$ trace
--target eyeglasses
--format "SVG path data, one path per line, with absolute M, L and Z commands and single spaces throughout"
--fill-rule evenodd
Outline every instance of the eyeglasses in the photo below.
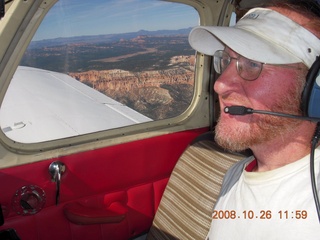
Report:
M 251 60 L 244 57 L 240 55 L 236 58 L 231 57 L 226 51 L 222 50 L 219 50 L 214 53 L 213 58 L 214 56 L 214 68 L 217 73 L 222 74 L 223 72 L 228 66 L 231 62 L 231 60 L 236 60 L 236 68 L 239 75 L 241 77 L 245 80 L 252 81 L 257 79 L 262 71 L 263 65 L 266 65 L 266 63 L 263 63 Z M 269 65 L 284 67 L 289 68 L 293 68 L 300 69 L 299 67 L 281 64 L 278 65 L 274 64 L 267 64 Z

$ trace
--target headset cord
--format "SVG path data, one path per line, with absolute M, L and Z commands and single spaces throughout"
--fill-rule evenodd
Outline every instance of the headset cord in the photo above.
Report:
M 312 144 L 311 148 L 310 159 L 310 168 L 311 182 L 314 200 L 315 202 L 317 213 L 319 221 L 320 223 L 320 205 L 319 200 L 316 183 L 315 172 L 314 164 L 315 152 L 316 147 L 320 139 L 320 122 L 318 122 L 316 128 L 311 144 Z

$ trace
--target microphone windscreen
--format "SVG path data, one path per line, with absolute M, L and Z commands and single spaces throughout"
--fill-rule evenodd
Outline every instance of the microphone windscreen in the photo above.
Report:
M 232 115 L 243 115 L 250 114 L 252 113 L 247 110 L 249 109 L 243 106 L 228 106 L 224 108 L 224 112 L 227 113 L 231 114 Z

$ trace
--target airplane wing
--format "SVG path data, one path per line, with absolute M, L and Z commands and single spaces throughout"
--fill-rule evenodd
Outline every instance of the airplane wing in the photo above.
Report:
M 116 128 L 153 120 L 118 102 L 86 85 L 65 74 L 29 67 L 19 66 L 13 78 L 1 107 L 0 124 L 4 133 L 14 141 L 26 143 L 41 142 L 89 133 L 109 129 Z

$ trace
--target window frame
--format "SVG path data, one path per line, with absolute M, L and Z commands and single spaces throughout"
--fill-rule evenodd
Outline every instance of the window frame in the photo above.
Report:
M 210 69 L 211 58 L 198 53 L 196 58 L 194 90 L 193 100 L 185 112 L 177 117 L 140 124 L 114 129 L 91 133 L 73 137 L 45 142 L 25 144 L 16 142 L 10 139 L 0 130 L 1 147 L 8 149 L 11 153 L 22 154 L 42 153 L 46 152 L 45 156 L 51 156 L 51 152 L 56 150 L 54 154 L 60 154 L 61 150 L 66 154 L 84 150 L 117 144 L 157 136 L 168 133 L 208 127 L 210 120 L 208 104 L 209 100 L 209 94 L 208 87 L 211 76 Z M 0 88 L 1 86 L 0 98 L 2 102 L 7 88 L 24 52 L 28 46 L 40 23 L 43 18 L 55 1 L 37 1 L 24 3 L 15 0 L 6 14 L 11 15 L 18 16 L 18 21 L 16 21 L 14 27 L 8 18 L 4 17 L 5 26 L 0 28 L 0 32 L 2 36 L 6 33 L 11 33 L 8 38 L 10 43 L 4 53 L 0 48 L 0 56 L 4 56 L 0 64 L 0 70 L 3 70 L 0 79 Z M 217 7 L 222 8 L 224 4 L 224 1 L 216 2 L 202 2 L 187 0 L 185 1 L 171 1 L 187 4 L 194 8 L 198 11 L 201 25 L 210 25 L 218 22 L 218 18 L 208 17 L 214 12 Z M 43 159 L 43 154 L 39 154 L 39 159 Z M 13 34 L 12 29 L 16 30 Z

